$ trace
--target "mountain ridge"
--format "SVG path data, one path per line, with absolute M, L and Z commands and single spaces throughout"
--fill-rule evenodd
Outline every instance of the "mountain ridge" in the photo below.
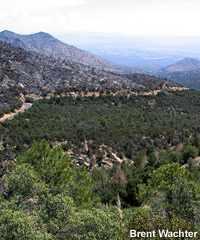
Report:
M 162 69 L 163 71 L 168 72 L 180 72 L 191 71 L 200 69 L 200 61 L 196 59 L 187 57 L 175 63 L 170 65 L 167 67 Z
M 82 64 L 59 59 L 60 60 L 29 52 L 22 48 L 11 46 L 13 45 L 1 42 L 0 41 L 0 106 L 5 106 L 5 92 L 6 91 L 14 87 L 20 87 L 28 92 L 43 95 L 50 93 L 55 93 L 56 91 L 63 92 L 71 92 L 75 91 L 78 92 L 85 91 L 102 93 L 116 91 L 118 92 L 123 91 L 124 93 L 132 90 L 141 88 L 143 92 L 146 87 L 146 91 L 158 89 L 162 89 L 163 86 L 170 87 L 178 86 L 177 85 L 158 77 L 150 76 L 143 74 L 118 74 L 109 72 Z
M 162 68 L 160 72 L 157 72 L 156 76 L 160 76 L 167 79 L 168 80 L 182 85 L 186 87 L 190 87 L 195 89 L 200 90 L 200 62 L 199 60 L 194 58 L 187 57 L 175 63 L 170 65 L 165 68 Z
M 50 57 L 77 62 L 106 70 L 115 72 L 122 73 L 122 70 L 109 62 L 100 57 L 88 52 L 68 44 L 62 42 L 54 37 L 48 33 L 42 32 L 35 33 L 27 35 L 23 35 L 12 32 L 12 31 L 5 30 L 0 33 L 0 41 L 9 43 L 15 46 L 20 47 L 28 51 L 43 55 Z

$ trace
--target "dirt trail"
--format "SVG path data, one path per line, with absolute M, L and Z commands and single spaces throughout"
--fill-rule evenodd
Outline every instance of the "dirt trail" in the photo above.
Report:
M 157 95 L 157 93 L 158 93 L 165 90 L 174 90 L 172 91 L 181 90 L 187 90 L 190 88 L 182 87 L 178 87 L 166 88 L 165 85 L 162 89 L 158 90 L 151 91 L 147 92 L 137 93 L 133 92 L 128 94 L 129 97 L 131 94 L 140 95 L 150 95 L 154 94 Z M 32 103 L 23 103 L 22 107 L 14 112 L 7 114 L 5 114 L 1 119 L 0 117 L 0 122 L 1 122 L 7 119 L 11 119 L 20 112 L 24 112 L 24 111 L 32 106 Z M 90 96 L 94 94 L 97 96 L 101 95 L 98 93 L 100 92 L 96 93 L 92 92 L 92 93 L 89 92 L 85 95 L 83 92 L 82 95 L 85 96 Z M 33 98 L 36 100 L 39 100 L 43 97 L 39 97 L 35 95 L 34 96 Z M 70 94 L 76 97 L 79 94 L 73 93 Z M 112 92 L 113 95 L 117 95 L 118 93 L 113 94 Z M 48 98 L 51 96 L 46 97 Z
M 8 114 L 4 114 L 4 116 L 0 118 L 0 122 L 1 122 L 7 119 L 11 119 L 20 112 L 24 112 L 24 111 L 32 106 L 32 104 L 30 103 L 24 103 L 20 109 L 16 110 L 14 111 L 16 112 L 12 112 Z

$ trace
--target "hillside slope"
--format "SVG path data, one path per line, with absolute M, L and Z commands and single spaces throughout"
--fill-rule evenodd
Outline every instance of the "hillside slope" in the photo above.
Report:
M 77 62 L 107 70 L 117 72 L 121 72 L 121 70 L 107 61 L 102 58 L 80 49 L 75 47 L 71 45 L 66 44 L 47 33 L 41 32 L 29 35 L 23 35 L 17 34 L 13 32 L 5 30 L 5 31 L 0 32 L 0 41 L 10 43 L 14 46 L 20 47 L 28 51 L 47 56 Z
M 114 89 L 126 89 L 144 87 L 144 86 L 148 88 L 152 83 L 158 88 L 164 84 L 169 86 L 173 86 L 177 85 L 161 78 L 150 76 L 143 74 L 117 74 L 109 72 L 96 68 L 82 64 L 64 60 L 58 60 L 29 52 L 17 47 L 12 46 L 6 43 L 0 42 L 0 86 L 9 88 L 9 86 L 13 86 L 17 84 L 24 87 L 28 91 L 41 94 L 43 89 L 49 92 L 55 92 L 58 88 L 73 87 L 79 87 L 92 88 L 98 90 L 103 90 L 111 88 Z
M 173 64 L 161 70 L 168 72 L 180 72 L 196 70 L 200 69 L 200 61 L 196 59 L 190 58 L 184 58 L 184 59 Z
M 188 87 L 194 88 L 198 90 L 200 90 L 200 69 L 198 70 L 182 72 L 176 72 L 170 73 L 164 76 L 167 78 L 167 79 L 174 82 L 182 85 Z

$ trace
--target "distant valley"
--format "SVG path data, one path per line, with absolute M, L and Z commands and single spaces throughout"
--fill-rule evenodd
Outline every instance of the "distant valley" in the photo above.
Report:
M 200 59 L 200 37 L 196 36 L 192 37 L 158 37 L 120 36 L 97 36 L 86 35 L 54 34 L 55 37 L 66 43 L 71 44 L 79 48 L 83 49 L 103 58 L 120 66 L 131 68 L 142 68 L 151 69 L 162 68 L 170 65 L 176 62 L 188 57 L 196 59 Z
M 131 37 L 99 36 L 81 35 L 80 36 L 74 35 L 54 35 L 64 42 L 72 43 L 76 46 L 100 56 L 118 66 L 123 67 L 124 71 L 131 73 L 140 73 L 163 77 L 169 80 L 183 85 L 189 87 L 200 89 L 200 85 L 199 80 L 200 78 L 198 69 L 200 69 L 199 59 L 200 59 L 200 40 L 199 36 L 191 37 Z

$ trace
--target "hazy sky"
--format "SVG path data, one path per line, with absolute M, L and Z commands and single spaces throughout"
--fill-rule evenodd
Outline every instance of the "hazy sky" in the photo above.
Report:
M 145 36 L 177 36 L 200 35 L 200 0 L 57 0 L 53 1 L 49 0 L 6 0 L 1 2 L 0 11 L 0 31 L 9 30 L 19 33 L 26 34 L 42 31 L 52 34 L 95 34 Z

